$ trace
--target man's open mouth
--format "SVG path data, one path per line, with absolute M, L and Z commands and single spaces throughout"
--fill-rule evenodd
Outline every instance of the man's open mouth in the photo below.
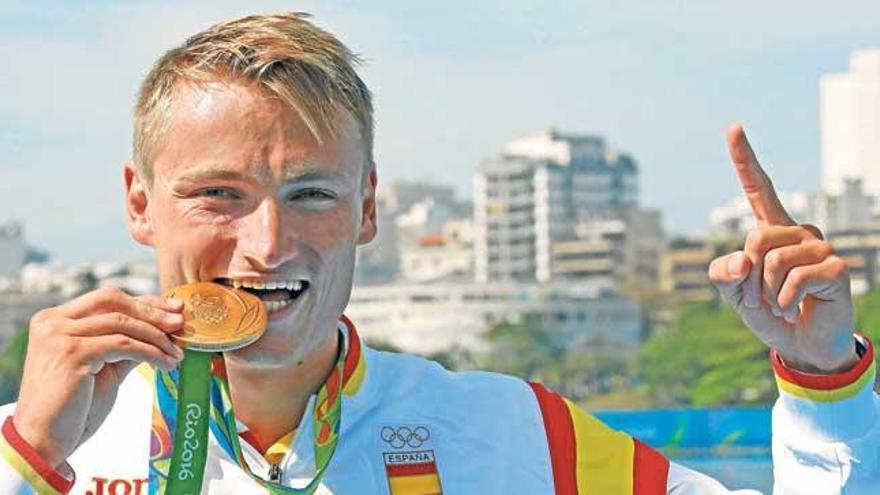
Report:
M 214 282 L 227 286 L 240 289 L 255 295 L 261 299 L 270 313 L 284 308 L 288 306 L 308 289 L 309 283 L 304 280 L 285 280 L 263 281 L 240 280 L 225 278 L 217 278 Z

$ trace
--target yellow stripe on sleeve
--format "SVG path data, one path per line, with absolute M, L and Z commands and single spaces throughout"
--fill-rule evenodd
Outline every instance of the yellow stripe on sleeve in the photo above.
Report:
M 785 392 L 796 397 L 813 401 L 826 403 L 835 402 L 851 398 L 863 389 L 869 382 L 873 382 L 876 372 L 876 363 L 872 363 L 866 372 L 861 375 L 857 380 L 847 385 L 840 388 L 828 390 L 823 390 L 806 388 L 786 380 L 778 375 L 776 375 L 777 384 L 780 389 Z
M 34 490 L 34 492 L 43 495 L 64 495 L 50 485 L 7 441 L 0 435 L 0 455 Z
M 574 428 L 576 445 L 576 471 L 578 495 L 631 495 L 633 490 L 633 464 L 634 444 L 631 437 L 621 432 L 613 430 L 566 399 L 565 402 L 570 412 Z

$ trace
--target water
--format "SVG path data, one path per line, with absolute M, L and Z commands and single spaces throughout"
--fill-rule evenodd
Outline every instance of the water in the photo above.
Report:
M 720 447 L 738 450 L 750 449 L 763 450 L 769 449 L 771 434 L 771 408 L 768 406 L 752 407 L 691 408 L 595 412 L 596 417 L 612 428 L 624 431 L 656 448 L 665 449 L 709 450 Z
M 718 480 L 729 489 L 752 489 L 768 494 L 772 493 L 773 478 L 770 451 L 770 406 L 758 407 L 739 407 L 641 410 L 637 411 L 613 411 L 595 412 L 596 416 L 611 427 L 625 432 L 664 452 L 673 461 Z
M 773 485 L 772 462 L 769 455 L 763 456 L 743 456 L 731 457 L 709 456 L 675 457 L 670 460 L 721 481 L 728 489 L 755 489 L 764 494 L 771 494 Z

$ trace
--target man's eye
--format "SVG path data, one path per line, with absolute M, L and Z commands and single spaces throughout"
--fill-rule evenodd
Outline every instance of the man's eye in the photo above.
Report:
M 296 194 L 291 195 L 291 200 L 297 200 L 301 199 L 312 200 L 322 200 L 335 199 L 334 195 L 328 192 L 322 190 L 314 189 L 310 189 L 294 193 Z
M 215 198 L 233 198 L 237 197 L 233 192 L 227 189 L 223 188 L 207 188 L 198 192 L 198 195 L 206 197 Z

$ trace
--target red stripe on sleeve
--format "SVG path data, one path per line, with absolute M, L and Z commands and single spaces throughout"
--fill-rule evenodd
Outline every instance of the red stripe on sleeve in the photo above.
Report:
M 6 441 L 11 447 L 15 449 L 37 474 L 38 474 L 50 485 L 59 492 L 67 494 L 72 488 L 76 479 L 69 480 L 62 475 L 45 460 L 40 455 L 33 447 L 22 438 L 16 429 L 12 420 L 12 416 L 7 417 L 0 430 Z
M 669 467 L 669 461 L 661 454 L 637 439 L 633 439 L 634 444 L 633 465 L 633 493 L 637 495 L 665 495 L 667 492 L 667 483 Z
M 537 383 L 529 382 L 538 402 L 543 419 L 550 454 L 556 495 L 577 495 L 576 460 L 576 444 L 573 424 L 569 410 L 560 396 Z
M 770 358 L 774 371 L 780 378 L 805 388 L 816 390 L 835 390 L 856 382 L 874 361 L 874 348 L 869 338 L 859 335 L 867 347 L 867 350 L 857 363 L 849 371 L 834 375 L 819 375 L 800 372 L 785 366 L 782 362 L 775 349 L 771 350 Z

